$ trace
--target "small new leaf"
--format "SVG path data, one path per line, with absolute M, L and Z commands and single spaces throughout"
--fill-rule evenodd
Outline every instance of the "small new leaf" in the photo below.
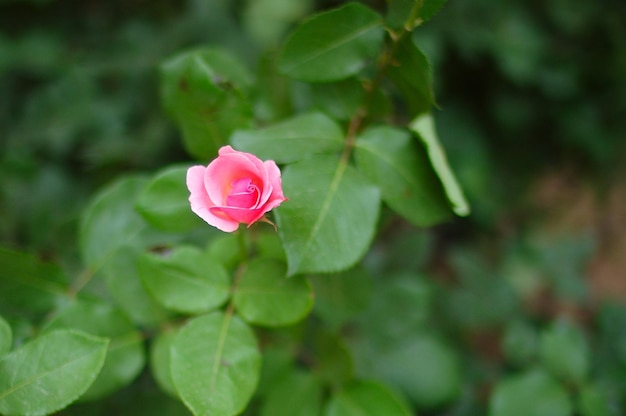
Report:
M 467 216 L 470 212 L 470 208 L 452 170 L 449 165 L 443 148 L 440 143 L 436 132 L 433 118 L 431 114 L 427 113 L 418 117 L 411 122 L 409 127 L 421 140 L 425 146 L 431 163 L 442 184 L 453 211 L 460 216 Z

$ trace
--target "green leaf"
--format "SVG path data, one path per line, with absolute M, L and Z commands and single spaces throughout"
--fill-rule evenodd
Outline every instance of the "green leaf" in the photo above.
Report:
M 606 390 L 593 386 L 585 386 L 580 392 L 578 399 L 577 407 L 581 416 L 610 416 L 617 415 L 618 411 L 615 406 L 612 406 L 609 399 L 608 399 Z
M 249 34 L 251 40 L 267 49 L 276 45 L 284 33 L 295 23 L 300 20 L 309 13 L 313 7 L 313 1 L 309 0 L 294 1 L 288 0 L 257 0 L 246 4 L 240 12 L 242 16 L 242 22 L 246 30 Z
M 145 359 L 141 334 L 135 328 L 126 316 L 118 309 L 105 302 L 93 299 L 89 300 L 78 299 L 58 314 L 44 330 L 49 331 L 60 329 L 77 329 L 93 335 L 108 338 L 110 341 L 103 367 L 94 382 L 81 398 L 81 400 L 91 400 L 105 396 L 128 384 L 139 374 L 145 363 Z
M 223 265 L 205 252 L 190 246 L 178 247 L 164 255 L 149 253 L 142 255 L 139 262 L 139 272 L 144 285 L 159 303 L 171 310 L 186 313 L 196 313 L 207 312 L 220 306 L 229 298 L 230 284 L 230 279 Z
M 239 150 L 254 154 L 263 160 L 268 159 L 281 163 L 287 163 L 306 158 L 315 154 L 340 152 L 343 146 L 343 134 L 340 127 L 330 118 L 320 113 L 308 113 L 292 118 L 262 129 L 246 130 L 237 130 L 231 138 L 232 145 Z
M 201 224 L 201 220 L 192 213 L 188 199 L 189 192 L 186 186 L 186 174 L 188 167 L 169 167 L 157 173 L 140 194 L 135 205 L 136 209 L 149 224 L 159 230 L 170 232 L 183 232 L 188 231 Z
M 396 51 L 393 59 L 386 69 L 386 75 L 394 84 L 403 95 L 409 107 L 410 112 L 413 117 L 429 111 L 435 102 L 434 93 L 432 89 L 432 78 L 430 65 L 427 58 L 415 44 L 410 36 L 406 36 L 396 44 Z
M 278 71 L 278 50 L 270 50 L 265 53 L 259 58 L 257 76 L 255 108 L 254 110 L 256 118 L 262 121 L 269 122 L 283 119 L 294 113 L 291 92 L 292 94 L 292 80 Z
M 446 220 L 450 215 L 450 210 L 437 178 L 434 174 L 425 154 L 405 131 L 388 126 L 380 126 L 367 129 L 358 138 L 356 144 L 355 155 L 357 166 L 370 180 L 379 186 L 383 199 L 390 207 L 412 223 L 419 226 L 429 226 Z
M 412 131 L 417 134 L 425 146 L 431 163 L 442 184 L 453 211 L 460 216 L 467 216 L 470 212 L 470 208 L 456 179 L 450 167 L 449 167 L 445 153 L 440 143 L 436 132 L 433 118 L 431 114 L 424 114 L 413 120 L 409 126 Z
M 81 396 L 93 382 L 103 365 L 109 340 L 89 335 L 75 330 L 57 330 L 43 335 L 15 350 L 0 359 L 0 413 L 7 414 L 42 415 L 52 413 L 65 407 Z
M 420 18 L 424 21 L 426 21 L 430 19 L 443 7 L 447 0 L 417 0 L 422 2 L 422 6 L 419 13 Z
M 397 346 L 405 340 L 411 338 L 417 329 L 425 328 L 432 316 L 433 304 L 435 299 L 432 287 L 426 279 L 411 273 L 396 275 L 385 272 L 384 279 L 375 279 L 373 291 L 375 295 L 371 299 L 368 309 L 357 318 L 357 325 L 365 335 L 368 348 L 373 347 L 380 343 L 380 348 L 384 349 Z M 404 319 L 397 319 L 400 315 Z
M 407 395 L 418 405 L 424 407 L 435 407 L 450 402 L 458 396 L 461 386 L 461 373 L 457 357 L 451 349 L 436 337 L 426 334 L 420 334 L 407 339 L 384 351 L 374 365 L 376 373 L 381 379 L 396 387 Z
M 120 308 L 130 316 L 133 321 L 145 325 L 154 325 L 163 320 L 167 315 L 166 311 L 151 298 L 143 287 L 137 271 L 137 261 L 140 253 L 146 248 L 170 244 L 180 239 L 178 235 L 161 233 L 152 229 L 134 209 L 136 198 L 145 188 L 148 182 L 145 178 L 133 176 L 123 178 L 113 183 L 101 191 L 86 210 L 80 229 L 80 248 L 84 262 L 93 272 L 100 271 L 97 275 L 105 278 L 109 290 Z
M 304 318 L 313 307 L 313 293 L 307 279 L 302 276 L 291 278 L 286 278 L 286 266 L 281 262 L 275 260 L 259 258 L 250 262 L 241 276 L 234 293 L 234 303 L 237 311 L 247 322 L 259 325 L 270 326 L 283 326 L 292 324 Z
M 489 416 L 571 416 L 573 410 L 567 392 L 547 374 L 540 370 L 531 370 L 523 374 L 498 382 L 490 398 L 489 409 Z
M 276 387 L 281 384 L 281 381 L 288 377 L 294 368 L 294 353 L 291 348 L 283 343 L 279 343 L 279 345 L 263 345 L 262 369 L 257 390 L 255 394 L 261 397 L 265 397 L 270 395 L 274 392 Z
M 571 323 L 564 321 L 558 321 L 542 333 L 540 344 L 540 352 L 542 361 L 547 369 L 556 377 L 562 380 L 580 385 L 584 380 L 589 370 L 590 362 L 590 353 L 588 345 L 582 332 Z
M 404 401 L 389 389 L 380 383 L 369 381 L 356 381 L 347 385 L 341 390 L 333 395 L 330 399 L 325 409 L 324 416 L 378 416 L 382 415 L 389 416 L 409 416 L 413 414 Z
M 288 276 L 298 273 L 332 272 L 347 269 L 355 263 L 366 253 L 374 234 L 380 206 L 380 191 L 370 184 L 352 167 L 346 162 L 335 157 L 318 157 L 305 160 L 288 166 L 283 173 L 283 191 L 290 200 L 274 211 L 279 231 L 288 259 Z
M 170 350 L 174 339 L 178 332 L 176 329 L 168 329 L 159 333 L 158 333 L 151 345 L 150 354 L 150 366 L 152 374 L 156 382 L 163 391 L 174 397 L 178 397 L 178 395 L 171 376 L 170 361 Z
M 341 273 L 328 275 L 319 275 L 311 277 L 315 295 L 315 313 L 332 328 L 339 328 L 367 308 L 371 297 L 372 289 L 372 279 L 363 268 L 356 268 Z
M 67 286 L 63 272 L 57 265 L 43 262 L 32 255 L 0 248 L 0 291 L 2 298 L 0 305 L 0 313 L 7 317 L 27 317 L 34 320 L 38 320 L 42 318 L 66 297 Z
M 242 254 L 240 246 L 239 235 L 236 233 L 221 233 L 212 239 L 207 249 L 207 253 L 215 259 L 217 259 L 229 270 L 235 269 L 237 265 L 244 260 Z
M 278 233 L 272 230 L 268 232 L 258 232 L 255 243 L 260 257 L 269 258 L 285 262 L 287 261 L 283 246 Z
M 426 21 L 432 18 L 446 2 L 446 0 L 389 0 L 388 13 L 386 19 L 389 25 L 394 28 L 399 28 L 403 27 L 408 30 L 412 30 Z
M 354 364 L 351 353 L 344 341 L 337 333 L 328 332 L 323 330 L 318 330 L 315 336 L 314 343 L 314 354 L 316 359 L 314 365 L 313 371 L 318 378 L 331 386 L 336 387 L 341 385 L 351 380 L 354 375 Z
M 175 241 L 177 237 L 154 231 L 148 225 L 134 209 L 135 202 L 138 195 L 144 190 L 148 183 L 146 178 L 134 176 L 119 179 L 99 192 L 85 212 L 80 231 L 80 248 L 84 263 L 94 271 L 98 270 L 118 252 L 131 248 L 143 248 Z
M 13 339 L 12 338 L 12 331 L 10 325 L 0 315 L 0 357 L 11 351 Z
M 261 361 L 261 357 L 255 336 L 251 329 L 235 315 L 217 312 L 191 319 L 177 334 L 171 347 L 171 373 L 174 384 L 182 400 L 195 415 L 212 415 L 229 416 L 239 414 L 247 404 L 253 393 L 259 377 Z
M 322 395 L 322 386 L 319 380 L 309 373 L 299 370 L 294 370 L 286 375 L 274 385 L 267 395 L 260 412 L 260 416 L 316 416 L 320 415 Z
M 142 283 L 138 270 L 138 262 L 142 252 L 136 249 L 127 247 L 116 252 L 114 256 L 107 262 L 103 268 L 102 273 L 106 280 L 107 287 L 113 297 L 116 304 L 136 323 L 147 326 L 155 326 L 167 319 L 168 314 L 167 310 L 157 303 L 147 291 Z
M 530 363 L 536 358 L 538 347 L 538 336 L 536 330 L 529 324 L 523 321 L 512 321 L 506 326 L 503 338 L 503 351 L 508 361 L 519 366 L 524 366 Z
M 364 66 L 378 54 L 382 40 L 383 33 L 382 20 L 380 16 L 369 8 L 357 3 L 350 3 L 338 8 L 315 16 L 299 25 L 287 40 L 279 60 L 279 68 L 286 74 L 299 80 L 311 82 L 324 82 L 344 79 L 359 72 Z
M 311 90 L 313 100 L 316 106 L 326 113 L 331 115 L 335 118 L 342 120 L 347 120 L 353 117 L 361 105 L 363 100 L 365 91 L 362 82 L 353 77 L 338 82 L 317 84 Z
M 179 399 L 167 395 L 153 387 L 147 375 L 141 382 L 125 391 L 104 400 L 90 403 L 76 403 L 54 416 L 168 416 L 194 416 L 184 405 Z
M 242 91 L 250 81 L 250 77 L 243 66 L 227 53 L 218 50 L 204 49 L 181 54 L 167 60 L 161 67 L 161 93 L 163 105 L 182 131 L 185 146 L 191 155 L 201 160 L 208 160 L 216 156 L 219 148 L 226 143 L 229 136 L 235 129 L 250 125 L 252 118 L 252 110 L 250 104 Z

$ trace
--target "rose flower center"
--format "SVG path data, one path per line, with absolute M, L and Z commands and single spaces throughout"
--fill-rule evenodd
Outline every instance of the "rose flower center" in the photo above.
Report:
M 258 186 L 255 185 L 250 178 L 244 178 L 233 181 L 231 185 L 232 187 L 226 199 L 227 206 L 241 208 L 252 208 L 257 205 L 260 197 L 260 192 Z

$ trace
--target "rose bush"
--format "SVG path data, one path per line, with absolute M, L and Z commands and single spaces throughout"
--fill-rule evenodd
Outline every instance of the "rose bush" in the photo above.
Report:
M 252 154 L 235 150 L 230 146 L 224 146 L 219 151 L 219 156 L 207 166 L 194 166 L 188 169 L 186 181 L 187 187 L 190 192 L 189 200 L 192 211 L 209 224 L 225 232 L 232 232 L 236 230 L 241 222 L 250 225 L 264 218 L 265 214 L 286 200 L 283 194 L 281 180 L 281 172 L 273 160 L 263 161 Z

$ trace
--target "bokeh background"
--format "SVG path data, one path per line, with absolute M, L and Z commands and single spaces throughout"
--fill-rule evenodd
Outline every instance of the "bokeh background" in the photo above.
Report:
M 621 0 L 591 2 L 580 0 L 450 0 L 437 16 L 415 31 L 415 40 L 431 60 L 439 110 L 434 114 L 449 158 L 472 206 L 472 216 L 425 231 L 401 225 L 385 234 L 366 261 L 374 271 L 412 268 L 425 275 L 423 286 L 396 280 L 389 290 L 412 294 L 396 313 L 410 315 L 425 303 L 435 311 L 427 324 L 437 328 L 462 362 L 462 389 L 453 398 L 434 403 L 430 415 L 482 415 L 494 381 L 536 360 L 535 344 L 542 331 L 562 319 L 573 323 L 582 333 L 592 353 L 588 381 L 605 397 L 609 414 L 624 414 L 626 395 L 626 3 Z M 0 241 L 3 246 L 31 252 L 79 269 L 76 240 L 80 214 L 96 190 L 122 173 L 151 172 L 170 163 L 188 161 L 178 132 L 160 107 L 158 65 L 166 57 L 187 47 L 210 44 L 226 47 L 254 69 L 264 50 L 279 47 L 285 33 L 298 21 L 315 10 L 339 5 L 340 1 L 308 0 L 87 0 L 0 0 Z M 372 7 L 384 11 L 385 1 L 364 1 Z

